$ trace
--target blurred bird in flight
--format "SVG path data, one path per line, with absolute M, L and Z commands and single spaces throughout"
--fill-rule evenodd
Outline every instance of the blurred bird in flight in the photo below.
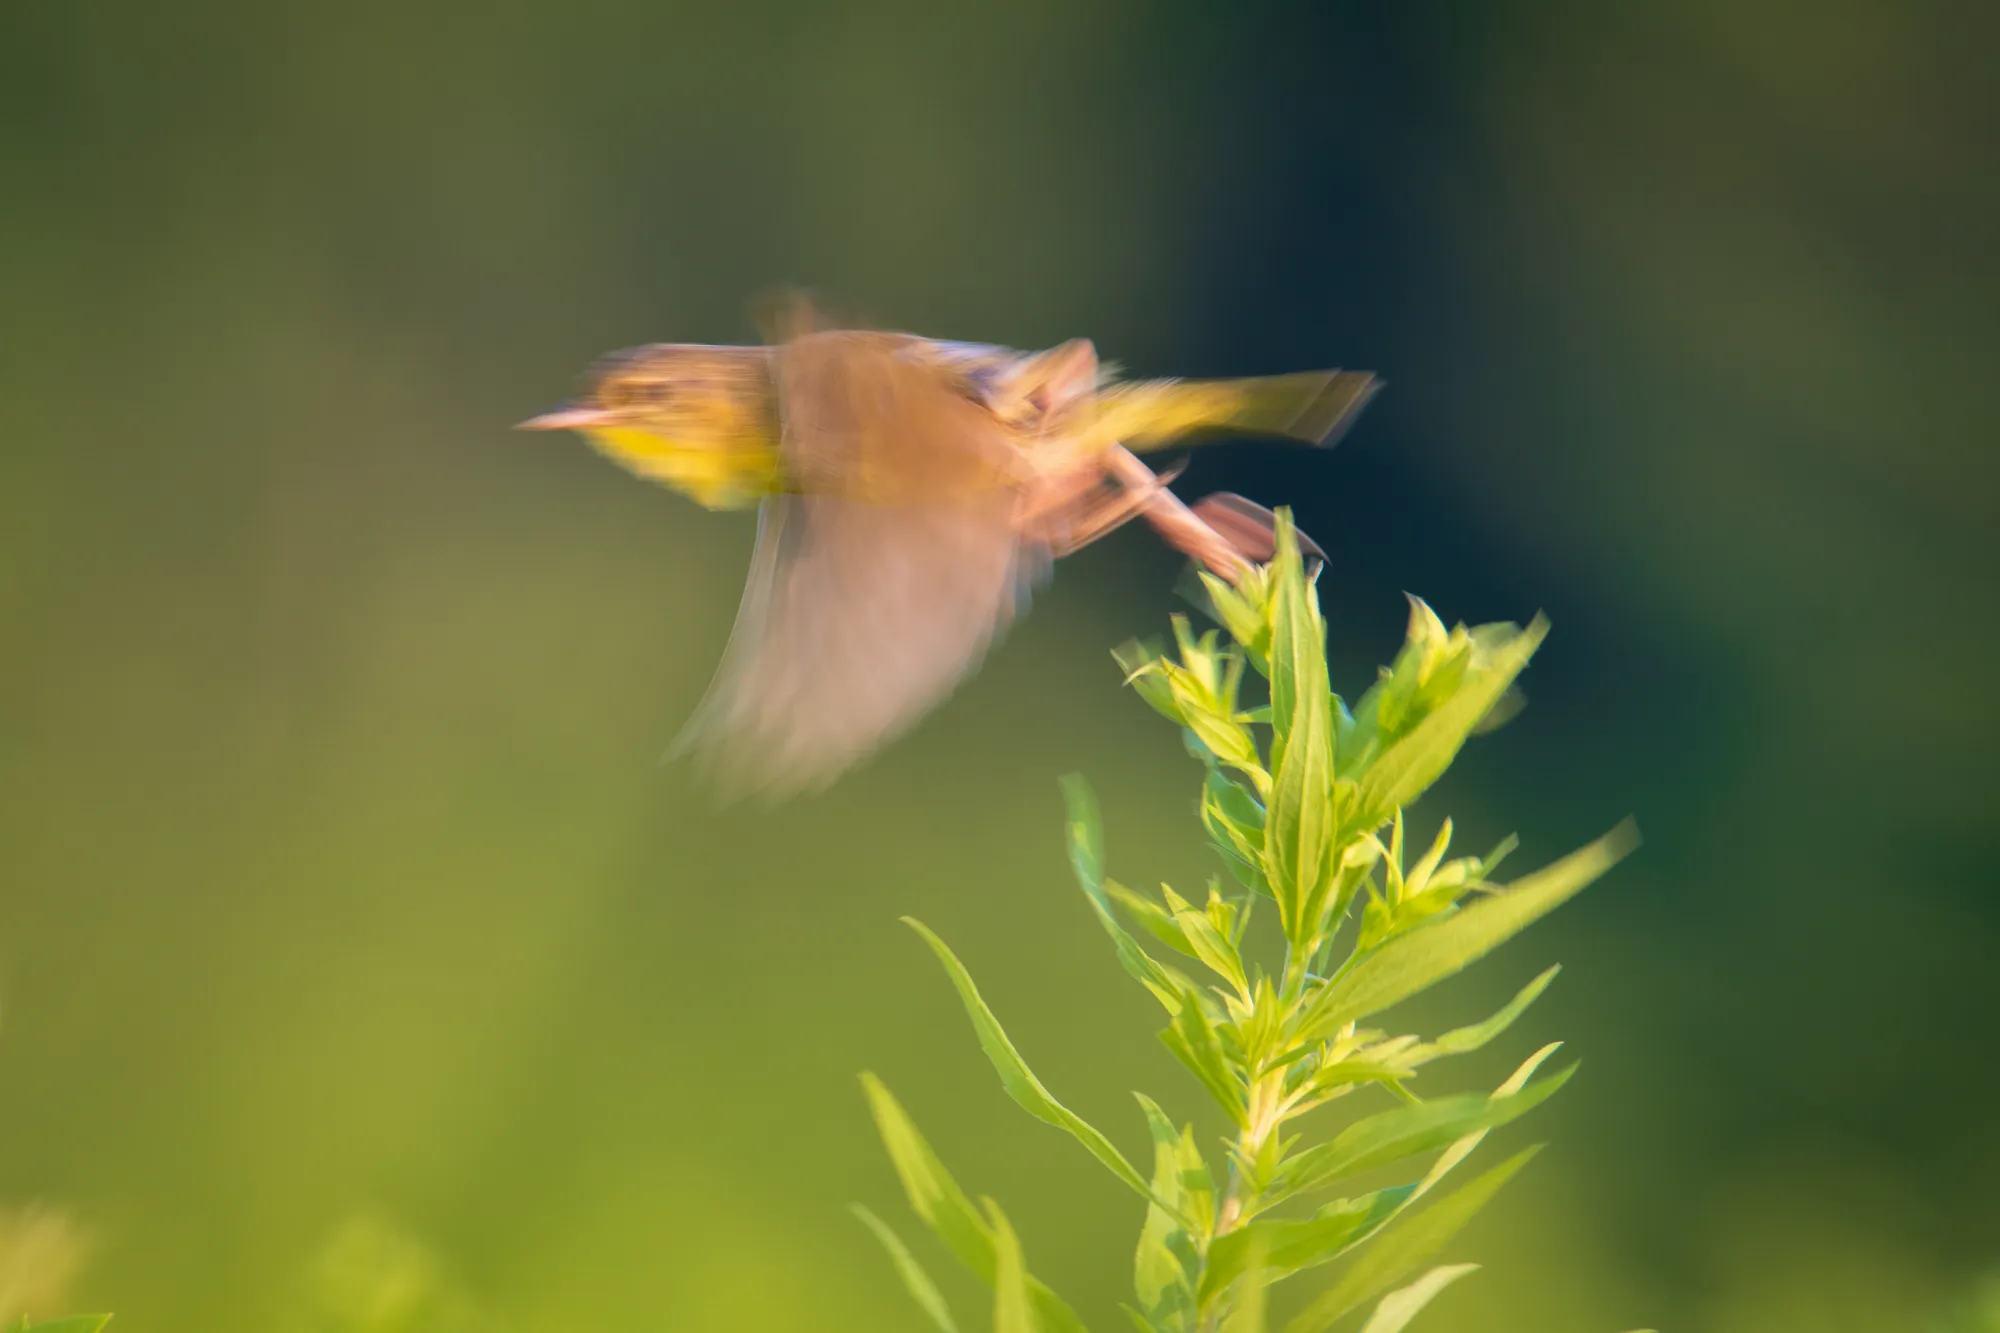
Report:
M 1054 562 L 1136 517 L 1145 517 L 1171 545 L 1231 582 L 1271 555 L 1272 515 L 1243 498 L 1223 493 L 1185 507 L 1137 455 L 1221 431 L 1331 444 L 1380 385 L 1370 373 L 1329 371 L 1232 380 L 1118 380 L 1085 339 L 1034 353 L 831 324 L 802 297 L 790 297 L 766 318 L 766 346 L 647 345 L 603 357 L 579 399 L 520 424 L 525 429 L 578 431 L 615 462 L 713 509 L 759 508 L 759 529 L 737 621 L 715 679 L 675 748 L 707 751 L 727 789 L 779 796 L 822 787 L 927 714 L 975 667 Z

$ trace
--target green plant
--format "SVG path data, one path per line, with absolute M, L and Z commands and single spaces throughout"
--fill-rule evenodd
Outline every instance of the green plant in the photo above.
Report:
M 1544 637 L 1547 622 L 1447 629 L 1415 598 L 1406 644 L 1351 710 L 1329 687 L 1323 620 L 1288 515 L 1280 514 L 1276 557 L 1239 588 L 1204 575 L 1206 595 L 1230 642 L 1175 617 L 1176 655 L 1131 645 L 1117 654 L 1132 687 L 1182 731 L 1203 770 L 1199 817 L 1236 887 L 1212 880 L 1199 904 L 1163 885 L 1157 898 L 1108 880 L 1094 797 L 1081 778 L 1066 779 L 1069 855 L 1077 878 L 1125 971 L 1157 1000 L 1169 1019 L 1159 1036 L 1229 1121 L 1219 1160 L 1204 1151 L 1193 1128 L 1138 1095 L 1154 1148 L 1151 1171 L 1141 1172 L 1104 1135 L 1063 1106 L 1031 1072 L 951 949 L 918 921 L 908 921 L 942 962 L 1005 1089 L 1027 1112 L 1064 1130 L 1146 1202 L 1128 1316 L 1143 1333 L 1251 1333 L 1264 1327 L 1266 1286 L 1338 1259 L 1345 1267 L 1286 1327 L 1286 1333 L 1313 1333 L 1373 1304 L 1364 1333 L 1394 1333 L 1472 1265 L 1428 1266 L 1443 1246 L 1536 1152 L 1526 1149 L 1447 1193 L 1439 1187 L 1490 1132 L 1554 1094 L 1576 1066 L 1536 1078 L 1555 1045 L 1534 1052 L 1496 1090 L 1420 1098 L 1410 1085 L 1427 1064 L 1485 1046 L 1508 1028 L 1556 976 L 1550 967 L 1487 1020 L 1427 1040 L 1368 1025 L 1376 1015 L 1470 964 L 1601 876 L 1638 842 L 1630 820 L 1587 847 L 1503 887 L 1491 880 L 1513 839 L 1484 856 L 1451 858 L 1449 819 L 1421 854 L 1410 856 L 1404 812 L 1445 770 L 1468 738 L 1511 708 L 1513 683 Z M 995 1333 L 1080 1333 L 1073 1309 L 1027 1271 L 1015 1232 L 991 1198 L 975 1207 L 881 1081 L 862 1076 L 874 1117 L 913 1211 L 992 1292 Z M 943 1296 L 905 1244 L 875 1214 L 856 1208 L 935 1327 L 957 1333 Z M 1359 1177 L 1426 1158 L 1429 1165 L 1402 1183 L 1359 1191 Z M 1356 1110 L 1334 1133 L 1309 1129 L 1300 1118 L 1333 1102 Z M 1268 681 L 1268 704 L 1252 708 L 1239 696 L 1249 671 Z M 1251 920 L 1275 914 L 1278 938 L 1252 941 Z
M 499 1325 L 472 1301 L 428 1245 L 393 1219 L 373 1213 L 358 1213 L 345 1220 L 323 1243 L 295 1287 L 284 1328 L 294 1333 L 493 1333 Z
M 1934 1333 L 2000 1333 L 2000 1271 L 1983 1277 L 1973 1289 L 1952 1305 L 1933 1325 Z
M 90 1250 L 88 1237 L 68 1214 L 38 1205 L 29 1206 L 0 1208 L 0 1328 L 15 1333 L 29 1315 L 67 1306 L 69 1291 Z M 102 1322 L 107 1316 L 91 1316 Z

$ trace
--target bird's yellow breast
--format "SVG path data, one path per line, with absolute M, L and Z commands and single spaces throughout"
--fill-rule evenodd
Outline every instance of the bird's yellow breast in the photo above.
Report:
M 592 446 L 630 471 L 673 488 L 709 510 L 753 508 L 761 500 L 784 489 L 777 451 L 768 441 L 751 438 L 727 438 L 699 444 L 680 443 L 638 428 L 611 426 L 588 432 Z

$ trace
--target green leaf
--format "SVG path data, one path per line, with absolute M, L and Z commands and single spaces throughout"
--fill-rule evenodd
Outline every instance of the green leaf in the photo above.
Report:
M 1428 1207 L 1394 1221 L 1379 1234 L 1373 1243 L 1358 1252 L 1354 1261 L 1326 1291 L 1286 1327 L 1286 1333 L 1317 1333 L 1353 1310 L 1395 1287 L 1442 1248 L 1540 1149 L 1530 1147 Z
M 1493 645 L 1476 671 L 1416 727 L 1381 753 L 1359 778 L 1363 826 L 1371 827 L 1397 809 L 1413 802 L 1447 768 L 1471 733 L 1525 667 L 1548 632 L 1548 621 L 1539 614 L 1527 629 Z
M 1289 508 L 1280 508 L 1276 515 L 1276 552 L 1271 565 L 1272 584 L 1269 611 L 1273 634 L 1270 668 L 1270 687 L 1273 730 L 1288 734 L 1312 674 L 1310 663 L 1315 654 L 1324 662 L 1324 639 L 1313 637 L 1309 622 L 1317 618 L 1317 609 L 1308 594 L 1298 553 L 1295 530 Z
M 1547 987 L 1561 970 L 1560 964 L 1549 967 L 1536 977 L 1499 1011 L 1483 1022 L 1447 1032 L 1435 1041 L 1415 1048 L 1407 1058 L 1413 1063 L 1427 1062 L 1432 1059 L 1469 1053 L 1478 1050 L 1508 1029 Z
M 1172 1211 L 1150 1203 L 1134 1260 L 1134 1291 L 1148 1318 L 1160 1318 L 1174 1328 L 1182 1326 L 1195 1308 L 1190 1272 L 1199 1261 L 1198 1247 L 1181 1217 L 1203 1224 L 1213 1213 L 1212 1183 L 1190 1129 L 1177 1129 L 1156 1104 L 1142 1094 L 1135 1094 L 1146 1116 L 1155 1151 L 1152 1192 L 1173 1207 Z
M 1490 1128 L 1481 1128 L 1456 1141 L 1439 1156 L 1416 1187 L 1412 1200 L 1425 1196 L 1476 1149 L 1490 1132 Z M 1495 1097 L 1510 1096 L 1520 1092 L 1538 1069 L 1560 1046 L 1561 1042 L 1551 1042 L 1533 1053 L 1495 1090 Z
M 1402 896 L 1407 900 L 1422 894 L 1441 864 L 1449 846 L 1454 823 L 1447 817 L 1442 822 L 1431 846 L 1415 865 L 1410 868 L 1405 876 L 1405 885 Z
M 1482 736 L 1498 730 L 1516 717 L 1526 707 L 1527 701 L 1525 694 L 1518 685 L 1510 685 L 1493 705 L 1472 728 L 1471 735 Z
M 1063 1130 L 1076 1139 L 1112 1173 L 1143 1196 L 1152 1197 L 1147 1182 L 1104 1135 L 1054 1099 L 1028 1067 L 980 995 L 969 974 L 945 943 L 918 920 L 906 917 L 902 920 L 921 936 L 940 960 L 958 991 L 983 1048 L 1009 1095 L 1034 1117 Z
M 1248 897 L 1237 900 L 1225 897 L 1220 890 L 1219 877 L 1211 876 L 1208 883 L 1208 895 L 1203 910 L 1211 923 L 1235 949 L 1240 948 L 1255 903 Z
M 64 1317 L 60 1319 L 30 1324 L 24 1316 L 19 1324 L 20 1333 L 97 1333 L 114 1318 L 110 1313 Z
M 992 1240 L 985 1223 L 890 1092 L 873 1074 L 862 1074 L 862 1081 L 878 1130 L 906 1192 L 912 1211 L 935 1231 L 961 1262 L 987 1283 L 992 1282 L 993 1264 Z
M 994 1333 L 1037 1333 L 1031 1306 L 1023 1257 L 1017 1236 L 998 1205 L 989 1197 L 981 1200 L 989 1216 L 994 1240 L 996 1260 L 994 1316 L 993 1321 Z
M 1255 571 L 1242 589 L 1237 588 L 1222 579 L 1203 571 L 1198 573 L 1198 584 L 1183 591 L 1195 605 L 1209 612 L 1245 651 L 1252 665 L 1262 674 L 1270 674 L 1267 660 L 1270 643 L 1267 575 Z
M 1263 870 L 1266 812 L 1253 794 L 1226 776 L 1220 768 L 1210 764 L 1206 771 L 1200 808 L 1203 823 L 1212 844 L 1238 882 L 1250 890 L 1270 896 L 1269 884 Z
M 1327 678 L 1324 624 L 1299 566 L 1296 538 L 1286 512 L 1279 512 L 1271 658 L 1272 754 L 1273 784 L 1266 815 L 1264 871 L 1279 905 L 1285 937 L 1298 947 L 1316 926 L 1316 912 L 1332 882 L 1337 829 L 1333 797 L 1334 760 L 1330 689 Z
M 1175 921 L 1174 914 L 1141 894 L 1114 880 L 1103 880 L 1104 891 L 1130 919 L 1149 935 L 1185 956 L 1198 959 L 1199 955 Z
M 1416 1281 L 1391 1293 L 1383 1298 L 1361 1333 L 1398 1333 L 1448 1285 L 1478 1269 L 1478 1264 L 1463 1264 L 1433 1268 Z
M 1343 734 L 1342 772 L 1345 777 L 1363 770 L 1388 743 L 1414 723 L 1406 718 L 1415 703 L 1421 678 L 1441 653 L 1442 628 L 1431 609 L 1420 599 L 1406 594 L 1411 607 L 1407 637 L 1390 666 L 1381 670 L 1377 680 L 1356 703 L 1353 726 Z
M 1491 1129 L 1475 1129 L 1471 1133 L 1438 1155 L 1416 1186 L 1416 1193 L 1410 1196 L 1410 1203 L 1414 1203 L 1438 1187 L 1438 1183 L 1463 1164 L 1485 1140 Z M 1562 1047 L 1561 1041 L 1553 1041 L 1522 1062 L 1494 1092 L 1494 1097 L 1510 1097 L 1528 1085 L 1528 1081 L 1547 1059 Z
M 1133 640 L 1113 651 L 1114 659 L 1125 673 L 1125 681 L 1152 707 L 1163 716 L 1178 724 L 1184 723 L 1164 668 L 1163 658 L 1155 647 Z
M 1243 850 L 1254 852 L 1260 847 L 1266 820 L 1265 808 L 1256 794 L 1230 778 L 1219 769 L 1211 768 L 1204 776 L 1205 792 L 1212 798 L 1218 812 L 1243 840 Z
M 1221 1325 L 1221 1333 L 1266 1333 L 1266 1319 L 1267 1289 L 1270 1278 L 1269 1270 L 1263 1264 L 1261 1255 L 1253 1254 L 1246 1267 L 1237 1301 Z
M 1240 1128 L 1244 1123 L 1246 1111 L 1245 1091 L 1201 1005 L 1199 997 L 1191 988 L 1183 992 L 1179 1009 L 1169 1027 L 1159 1032 L 1160 1039 L 1205 1087 L 1214 1099 Z
M 1173 1141 L 1177 1191 L 1175 1198 L 1181 1202 L 1180 1214 L 1194 1224 L 1198 1232 L 1205 1238 L 1212 1223 L 1216 1204 L 1213 1177 L 1195 1139 L 1192 1126 L 1182 1126 L 1175 1137 L 1173 1123 L 1149 1097 L 1134 1093 L 1140 1103 L 1156 1145 L 1169 1138 Z
M 1302 1038 L 1329 1035 L 1346 1023 L 1379 1012 L 1463 969 L 1587 886 L 1630 853 L 1640 843 L 1636 826 L 1629 818 L 1595 842 L 1489 896 L 1450 915 L 1392 939 L 1320 990 L 1310 1003 L 1300 1030 Z
M 1194 954 L 1208 967 L 1231 984 L 1240 995 L 1248 997 L 1249 985 L 1242 961 L 1235 946 L 1218 930 L 1206 912 L 1188 908 L 1175 912 L 1173 919 L 1182 932 Z
M 1067 817 L 1066 842 L 1075 875 L 1093 894 L 1104 881 L 1104 852 L 1102 826 L 1094 793 L 1086 780 L 1079 774 L 1070 774 L 1059 780 L 1065 799 Z
M 988 1226 L 888 1089 L 872 1073 L 860 1076 L 878 1128 L 912 1208 L 971 1272 L 990 1287 L 995 1283 L 997 1268 L 996 1240 Z M 1045 1333 L 1086 1333 L 1085 1327 L 1069 1306 L 1039 1281 L 1028 1278 L 1030 1294 Z
M 1122 968 L 1147 988 L 1170 1015 L 1177 1013 L 1180 995 L 1191 987 L 1186 977 L 1154 960 L 1120 924 L 1111 909 L 1104 877 L 1102 831 L 1094 795 L 1085 778 L 1072 774 L 1061 780 L 1067 811 L 1067 840 L 1073 871 L 1100 924 L 1112 940 Z
M 959 1333 L 945 1302 L 934 1283 L 898 1236 L 874 1214 L 862 1205 L 851 1205 L 851 1211 L 875 1236 L 889 1256 L 911 1297 L 942 1333 Z
M 1221 762 L 1244 771 L 1261 771 L 1257 749 L 1249 733 L 1238 717 L 1224 713 L 1191 693 L 1181 677 L 1173 674 L 1170 667 L 1168 679 L 1175 687 L 1176 699 L 1188 728 L 1208 752 Z
M 1488 881 L 1499 866 L 1519 845 L 1518 835 L 1509 834 L 1483 859 L 1471 878 L 1476 882 Z
M 1328 1142 L 1303 1151 L 1287 1164 L 1281 1187 L 1287 1195 L 1307 1191 L 1347 1176 L 1449 1146 L 1464 1136 L 1506 1124 L 1547 1099 L 1574 1074 L 1575 1065 L 1511 1094 L 1461 1094 L 1394 1108 L 1357 1121 Z
M 1414 1189 L 1407 1185 L 1380 1190 L 1353 1200 L 1338 1199 L 1307 1219 L 1260 1219 L 1221 1236 L 1211 1244 L 1198 1298 L 1206 1303 L 1244 1273 L 1252 1257 L 1261 1254 L 1274 1279 L 1329 1261 L 1363 1240 L 1396 1213 Z

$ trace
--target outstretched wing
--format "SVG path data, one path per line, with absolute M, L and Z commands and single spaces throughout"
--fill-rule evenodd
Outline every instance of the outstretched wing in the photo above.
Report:
M 786 466 L 802 492 L 767 501 L 738 621 L 716 679 L 679 745 L 706 750 L 732 794 L 754 789 L 775 797 L 822 786 L 928 713 L 980 662 L 996 635 L 1019 612 L 1046 559 L 1017 539 L 1010 469 L 1017 464 L 1013 442 L 997 424 L 895 335 L 837 331 L 804 333 L 779 349 L 777 374 Z

